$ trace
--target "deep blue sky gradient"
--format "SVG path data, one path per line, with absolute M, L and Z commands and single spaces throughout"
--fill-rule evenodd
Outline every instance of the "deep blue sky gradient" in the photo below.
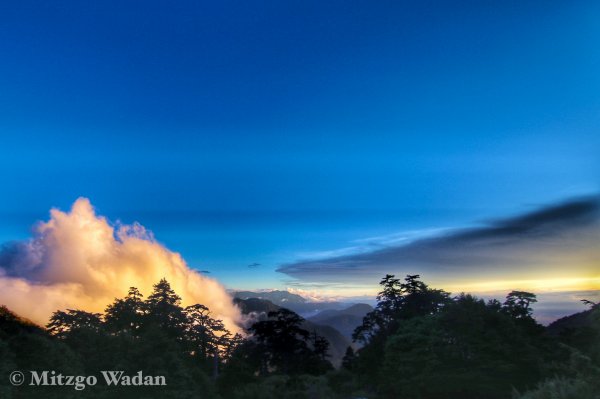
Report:
M 155 1 L 19 1 L 0 4 L 0 178 L 3 187 L 0 202 L 1 239 L 22 238 L 31 222 L 45 217 L 51 205 L 66 209 L 79 196 L 89 197 L 103 215 L 149 225 L 157 237 L 202 269 L 210 269 L 228 285 L 278 285 L 282 277 L 272 271 L 279 263 L 293 260 L 299 253 L 344 247 L 356 239 L 408 230 L 468 225 L 482 219 L 504 216 L 569 197 L 597 192 L 600 175 L 600 5 L 591 1 L 488 1 L 438 2 L 367 1 L 173 2 Z M 265 265 L 252 271 L 257 278 L 239 277 L 253 261 Z

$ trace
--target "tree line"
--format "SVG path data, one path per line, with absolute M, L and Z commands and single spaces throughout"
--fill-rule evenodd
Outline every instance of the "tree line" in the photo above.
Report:
M 147 299 L 133 286 L 125 296 L 108 305 L 102 314 L 71 309 L 55 312 L 44 329 L 27 322 L 5 308 L 0 309 L 0 375 L 7 375 L 13 370 L 54 370 L 70 375 L 92 375 L 104 370 L 123 370 L 127 375 L 143 370 L 144 374 L 165 376 L 168 385 L 156 387 L 96 386 L 85 391 L 85 398 L 219 398 L 228 399 L 273 398 L 346 398 L 467 399 L 471 398 L 510 399 L 598 399 L 600 370 L 600 306 L 590 301 L 589 323 L 566 330 L 554 337 L 532 317 L 532 305 L 537 301 L 534 293 L 511 291 L 504 301 L 484 300 L 465 293 L 452 297 L 448 292 L 431 288 L 416 275 L 408 275 L 403 280 L 387 274 L 381 281 L 376 308 L 366 315 L 353 334 L 355 345 L 347 350 L 340 369 L 335 370 L 328 359 L 329 342 L 318 334 L 302 328 L 303 318 L 284 308 L 269 313 L 246 328 L 244 335 L 231 333 L 203 304 L 182 307 L 180 298 L 164 278 L 155 285 Z M 83 395 L 69 387 L 13 387 L 3 380 L 0 385 L 0 398 L 74 398 Z

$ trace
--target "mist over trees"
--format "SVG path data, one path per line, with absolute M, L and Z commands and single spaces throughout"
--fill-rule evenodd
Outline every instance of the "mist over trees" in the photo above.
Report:
M 4 377 L 14 370 L 50 370 L 67 375 L 98 375 L 101 370 L 122 370 L 128 376 L 142 370 L 145 375 L 165 376 L 165 386 L 128 386 L 99 384 L 78 392 L 71 386 L 11 386 L 5 377 L 0 383 L 0 398 L 88 398 L 331 398 L 468 399 L 473 398 L 510 399 L 597 399 L 600 388 L 600 306 L 588 301 L 589 310 L 560 320 L 546 328 L 538 324 L 532 316 L 532 304 L 537 301 L 534 293 L 511 291 L 504 301 L 485 301 L 465 292 L 453 297 L 445 291 L 429 287 L 418 275 L 408 275 L 403 280 L 387 274 L 381 281 L 377 305 L 354 331 L 355 346 L 347 349 L 339 370 L 330 363 L 330 342 L 316 332 L 304 328 L 304 319 L 291 310 L 275 307 L 246 327 L 244 335 L 231 333 L 202 303 L 182 308 L 181 299 L 165 279 L 158 282 L 146 298 L 135 286 L 108 305 L 102 314 L 73 309 L 55 311 L 45 329 L 27 321 L 4 307 L 0 308 L 0 372 Z

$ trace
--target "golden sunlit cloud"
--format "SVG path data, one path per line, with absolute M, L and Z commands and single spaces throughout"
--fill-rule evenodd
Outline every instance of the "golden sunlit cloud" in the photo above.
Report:
M 135 286 L 145 295 L 151 294 L 153 284 L 164 277 L 181 297 L 184 306 L 199 303 L 209 306 L 215 318 L 222 319 L 230 330 L 237 331 L 241 318 L 239 310 L 220 283 L 189 268 L 180 254 L 171 251 L 153 239 L 152 234 L 139 224 L 114 226 L 103 217 L 97 216 L 89 200 L 85 198 L 78 198 L 69 213 L 52 208 L 50 221 L 35 226 L 33 239 L 5 246 L 0 254 L 0 302 L 20 314 L 40 324 L 45 324 L 52 312 L 69 308 L 100 312 L 117 297 L 124 297 L 130 286 Z

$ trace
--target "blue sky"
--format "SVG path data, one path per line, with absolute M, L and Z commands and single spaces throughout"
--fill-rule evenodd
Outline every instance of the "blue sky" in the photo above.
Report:
M 305 257 L 330 254 L 374 236 L 417 236 L 440 229 L 469 227 L 485 221 L 511 217 L 579 196 L 597 194 L 600 177 L 600 44 L 599 6 L 596 2 L 508 1 L 437 2 L 361 1 L 244 2 L 41 2 L 20 1 L 0 5 L 0 178 L 4 187 L 0 199 L 0 237 L 3 241 L 24 238 L 34 220 L 45 219 L 51 206 L 67 209 L 78 196 L 87 196 L 103 215 L 128 222 L 136 220 L 153 230 L 156 237 L 200 269 L 208 270 L 230 287 L 285 287 L 290 277 L 274 270 Z

